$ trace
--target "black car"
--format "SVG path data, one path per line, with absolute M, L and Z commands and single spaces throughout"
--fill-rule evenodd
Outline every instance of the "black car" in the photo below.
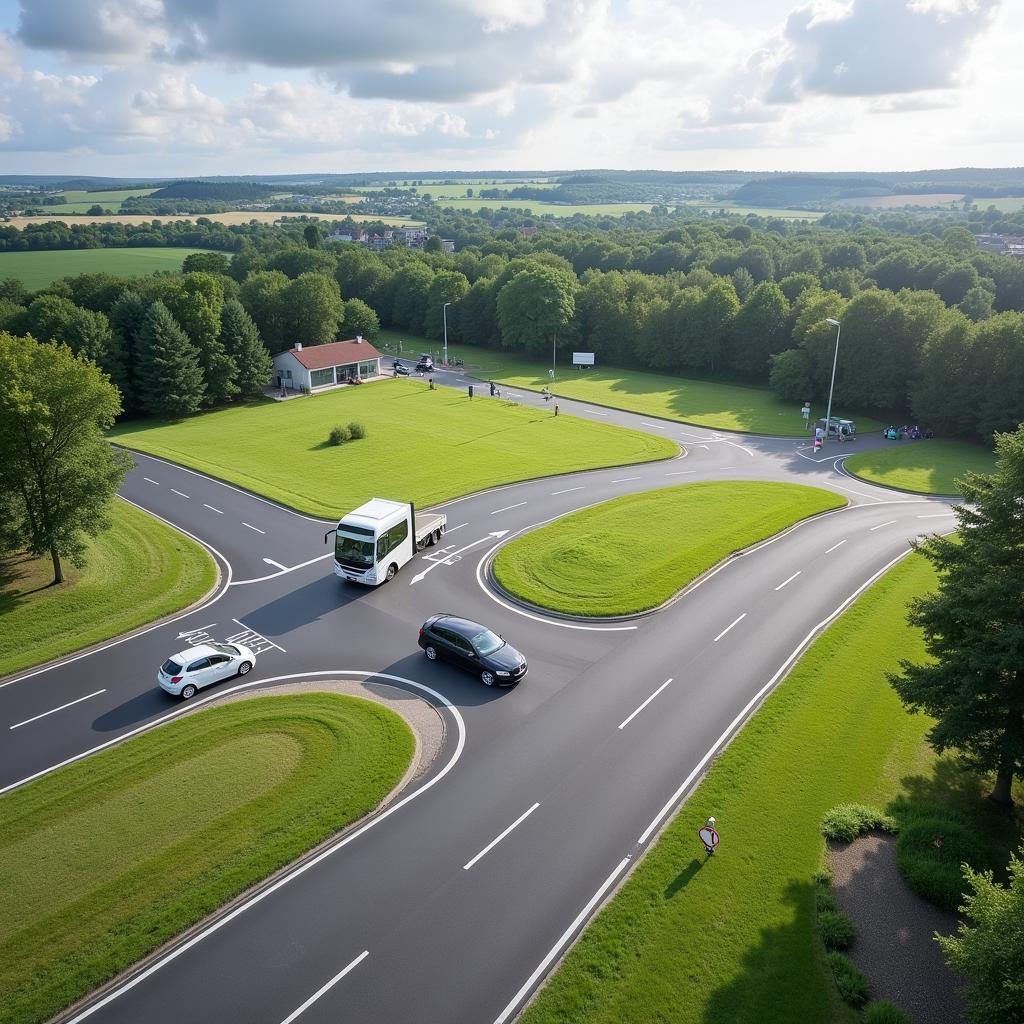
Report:
M 419 372 L 432 372 L 434 369 L 434 365 L 431 358 L 422 355 L 416 365 L 416 370 Z
M 523 655 L 504 641 L 500 636 L 481 624 L 449 614 L 439 614 L 428 619 L 420 629 L 418 642 L 429 660 L 446 659 L 479 676 L 486 685 L 514 685 L 526 675 L 528 667 Z

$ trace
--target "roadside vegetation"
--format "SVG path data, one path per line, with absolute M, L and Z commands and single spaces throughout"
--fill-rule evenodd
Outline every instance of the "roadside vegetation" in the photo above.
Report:
M 398 480 L 404 497 L 422 507 L 488 487 L 538 476 L 673 457 L 678 447 L 665 439 L 541 410 L 467 398 L 467 394 L 447 389 L 429 390 L 426 381 L 401 379 L 379 382 L 282 403 L 268 401 L 214 412 L 165 426 L 143 421 L 120 425 L 110 435 L 120 444 L 167 458 L 237 484 L 307 513 L 332 518 L 380 493 L 392 493 Z M 330 424 L 354 420 L 365 426 L 366 438 L 357 444 L 330 445 L 325 436 Z
M 191 714 L 0 797 L 0 881 L 4 910 L 0 917 L 0 1023 L 23 1024 L 45 1020 L 325 838 L 373 810 L 402 777 L 413 755 L 414 737 L 402 718 L 380 704 L 336 694 L 309 693 L 248 699 Z
M 938 439 L 932 439 L 925 441 L 899 441 L 889 442 L 893 447 L 858 454 L 846 459 L 845 466 L 854 475 L 881 485 L 923 494 L 957 495 L 961 492 L 956 481 L 968 472 L 991 473 L 995 466 L 995 457 L 992 451 L 979 445 Z
M 686 484 L 617 498 L 558 519 L 503 546 L 494 561 L 494 574 L 501 586 L 523 600 L 554 611 L 585 616 L 625 615 L 656 607 L 732 553 L 775 534 L 808 516 L 846 505 L 846 500 L 831 492 L 801 485 L 743 481 Z
M 64 583 L 54 586 L 50 557 L 35 558 L 22 552 L 0 555 L 0 676 L 10 674 L 124 633 L 191 604 L 209 591 L 216 581 L 216 565 L 201 545 L 123 501 L 114 501 L 108 511 L 112 526 L 87 542 L 84 568 L 69 567 Z

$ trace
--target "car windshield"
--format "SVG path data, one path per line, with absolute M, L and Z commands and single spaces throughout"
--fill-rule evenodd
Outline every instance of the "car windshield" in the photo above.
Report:
M 220 643 L 211 643 L 210 646 L 215 650 L 219 652 L 233 657 L 238 655 L 240 653 L 238 648 L 232 645 Z
M 170 659 L 169 659 L 162 665 L 162 670 L 168 675 L 172 676 L 181 673 L 182 669 L 182 665 Z
M 486 656 L 492 654 L 504 645 L 505 641 L 499 636 L 493 632 L 487 629 L 473 637 L 471 641 L 472 645 L 478 654 Z

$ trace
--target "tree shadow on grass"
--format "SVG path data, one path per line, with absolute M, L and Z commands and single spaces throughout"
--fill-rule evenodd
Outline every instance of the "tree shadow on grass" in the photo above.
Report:
M 11 612 L 25 602 L 27 598 L 34 594 L 56 586 L 48 571 L 40 575 L 35 570 L 36 557 L 23 552 L 19 552 L 0 557 L 0 616 Z

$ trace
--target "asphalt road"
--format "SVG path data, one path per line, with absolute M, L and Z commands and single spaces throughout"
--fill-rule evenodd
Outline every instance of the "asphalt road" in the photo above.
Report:
M 182 705 L 155 688 L 154 673 L 166 656 L 206 637 L 243 639 L 261 651 L 247 688 L 288 677 L 374 673 L 428 693 L 446 718 L 446 745 L 429 774 L 398 802 L 363 828 L 65 1019 L 134 1022 L 357 1022 L 477 1024 L 511 1019 L 605 895 L 622 879 L 698 780 L 702 767 L 739 727 L 814 633 L 922 534 L 949 530 L 955 524 L 947 503 L 898 494 L 849 478 L 836 460 L 848 451 L 832 443 L 817 457 L 804 441 L 720 433 L 559 399 L 560 413 L 587 416 L 660 434 L 685 445 L 676 460 L 514 484 L 447 503 L 448 535 L 382 587 L 364 590 L 337 582 L 322 534 L 333 526 L 161 460 L 139 455 L 121 495 L 206 543 L 216 553 L 223 577 L 215 596 L 200 608 L 88 653 L 0 682 L 0 790 L 180 713 Z M 710 478 L 791 480 L 835 489 L 851 506 L 809 521 L 722 566 L 663 611 L 627 622 L 595 626 L 549 619 L 503 602 L 486 584 L 485 564 L 497 544 L 554 516 L 627 492 Z M 528 655 L 530 675 L 515 689 L 493 691 L 448 665 L 427 663 L 416 644 L 418 625 L 436 611 L 458 612 L 487 622 Z M 511 388 L 511 398 L 544 406 L 539 397 Z M 437 381 L 464 387 L 464 377 L 437 372 Z M 691 808 L 696 827 L 713 808 Z M 882 441 L 866 437 L 850 446 L 856 451 Z

